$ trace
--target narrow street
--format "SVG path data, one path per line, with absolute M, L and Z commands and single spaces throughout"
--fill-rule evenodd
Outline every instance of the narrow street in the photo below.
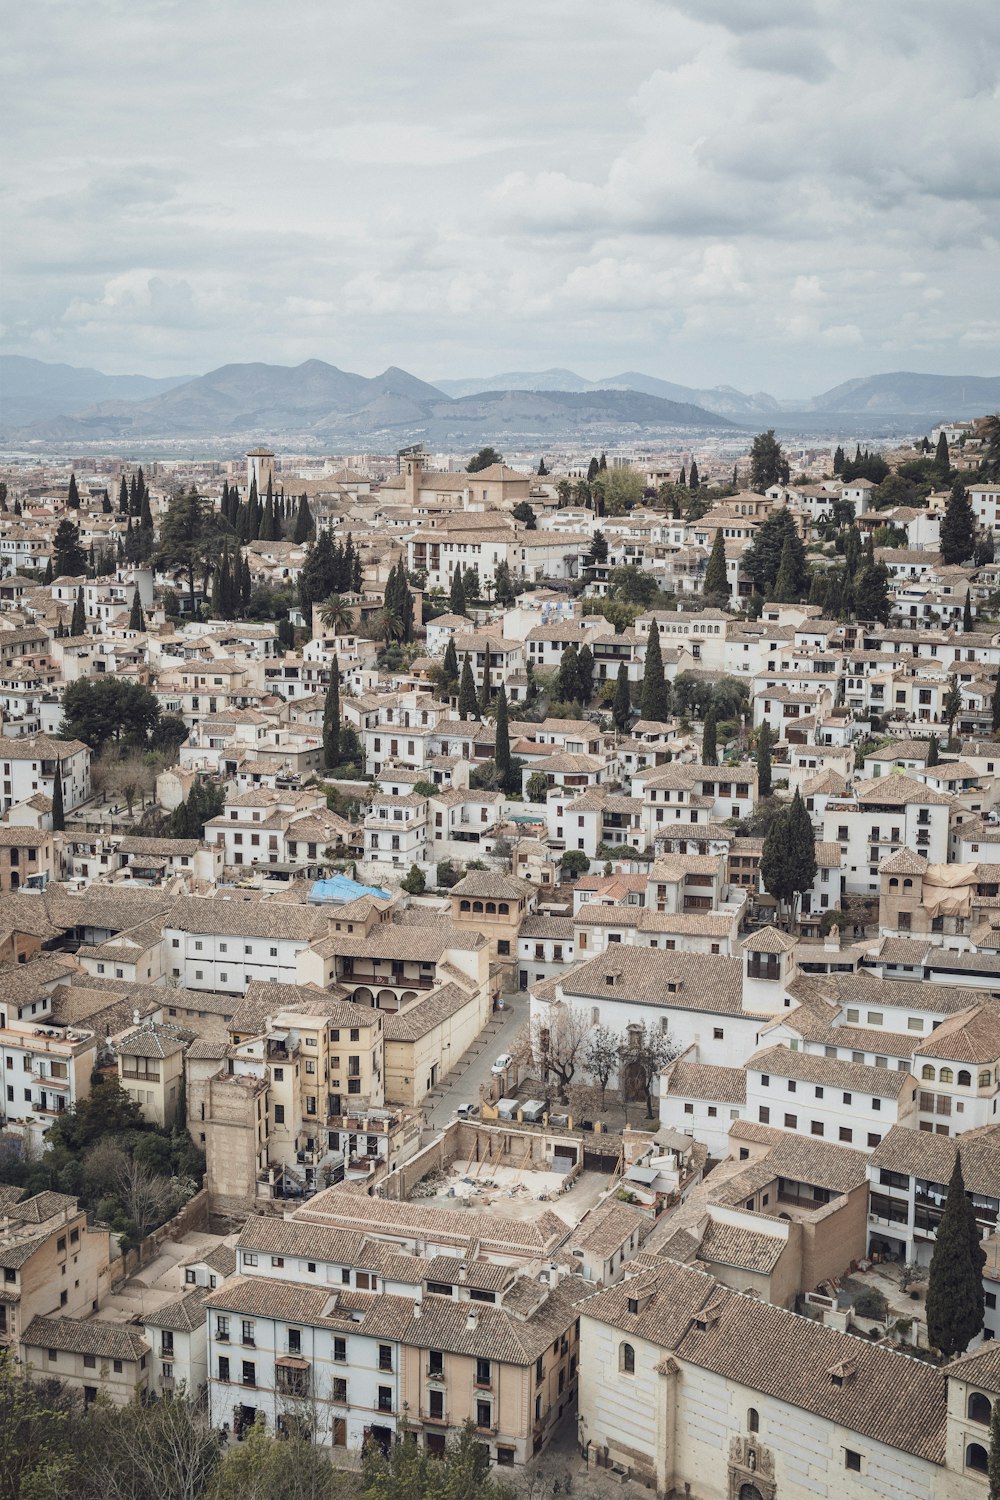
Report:
M 430 1094 L 427 1105 L 427 1123 L 430 1128 L 440 1129 L 449 1123 L 456 1108 L 461 1104 L 478 1104 L 480 1083 L 488 1082 L 492 1065 L 498 1055 L 511 1050 L 513 1040 L 528 1020 L 528 998 L 526 993 L 515 993 L 504 996 L 504 1009 L 494 1013 L 486 1027 L 439 1087 Z

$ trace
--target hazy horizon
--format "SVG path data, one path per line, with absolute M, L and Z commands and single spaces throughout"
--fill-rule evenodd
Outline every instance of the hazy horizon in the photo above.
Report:
M 884 371 L 992 376 L 1000 363 L 1000 316 L 988 310 L 1000 244 L 1000 93 L 1000 13 L 970 1 L 905 15 L 852 0 L 806 0 L 792 9 L 773 0 L 622 0 L 612 11 L 595 0 L 509 0 L 501 19 L 446 0 L 429 9 L 391 0 L 338 11 L 312 0 L 283 13 L 254 0 L 195 3 L 42 0 L 7 14 L 4 284 L 0 329 L 6 352 L 118 374 L 197 375 L 227 363 L 298 364 L 313 357 L 368 376 L 396 364 L 430 382 L 564 366 L 592 381 L 631 369 L 691 387 L 729 385 L 790 400 Z

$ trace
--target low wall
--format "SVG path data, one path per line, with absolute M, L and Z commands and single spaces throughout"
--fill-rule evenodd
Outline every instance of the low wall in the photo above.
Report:
M 207 1188 L 201 1188 L 176 1215 L 147 1236 L 135 1247 L 124 1254 L 112 1266 L 115 1278 L 111 1289 L 116 1291 L 126 1279 L 133 1276 L 156 1259 L 164 1243 L 173 1240 L 180 1240 L 190 1231 L 208 1231 L 211 1208 L 211 1198 Z
M 577 1133 L 563 1132 L 541 1124 L 457 1120 L 452 1122 L 436 1140 L 408 1160 L 399 1170 L 384 1177 L 379 1186 L 380 1195 L 398 1202 L 410 1195 L 415 1185 L 432 1171 L 444 1171 L 456 1160 L 481 1161 L 489 1158 L 494 1164 L 529 1169 L 552 1170 L 553 1147 L 556 1142 L 574 1146 L 577 1152 L 576 1164 L 564 1175 L 567 1185 L 583 1170 L 585 1138 Z

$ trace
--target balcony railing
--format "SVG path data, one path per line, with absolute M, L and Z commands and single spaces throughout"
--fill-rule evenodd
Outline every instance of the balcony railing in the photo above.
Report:
M 444 1425 L 448 1425 L 450 1421 L 450 1414 L 446 1411 L 434 1412 L 421 1408 L 420 1411 L 420 1418 L 423 1422 L 427 1422 Z

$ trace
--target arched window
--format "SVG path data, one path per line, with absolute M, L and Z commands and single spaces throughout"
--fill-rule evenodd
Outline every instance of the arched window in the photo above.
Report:
M 966 1467 L 973 1470 L 984 1474 L 988 1472 L 988 1457 L 987 1450 L 981 1445 L 977 1443 L 968 1444 L 965 1456 Z
M 922 1067 L 921 1078 L 924 1080 L 933 1080 L 935 1076 L 935 1071 L 932 1065 L 926 1064 Z
M 460 903 L 460 911 L 467 912 L 471 911 L 471 904 L 468 899 L 463 899 Z
M 487 901 L 485 909 L 487 914 L 496 914 L 496 904 L 492 901 Z
M 968 1398 L 967 1411 L 968 1419 L 984 1425 L 989 1425 L 992 1413 L 991 1401 L 984 1395 L 974 1391 Z
M 989 1069 L 980 1071 L 978 1078 L 978 1086 L 981 1088 L 987 1088 L 991 1086 L 992 1082 L 992 1075 Z
M 505 915 L 509 915 L 509 904 L 505 902 L 500 902 L 498 908 L 499 914 Z
M 940 1070 L 939 1077 L 939 1082 L 949 1084 L 953 1082 L 954 1077 L 952 1068 L 944 1067 Z
M 899 880 L 895 877 L 891 877 L 889 883 L 890 889 L 898 888 L 899 884 Z
M 903 882 L 903 890 L 911 889 L 913 884 L 912 879 L 906 877 Z
M 483 904 L 480 900 L 473 903 L 473 912 L 482 914 L 483 910 Z
M 630 1374 L 634 1374 L 635 1370 L 635 1354 L 633 1346 L 627 1342 L 620 1345 L 619 1356 L 619 1367 L 621 1372 Z
M 751 1433 L 757 1433 L 759 1430 L 759 1416 L 758 1411 L 754 1408 L 749 1408 L 747 1415 L 747 1430 Z
M 963 1069 L 958 1071 L 957 1081 L 960 1086 L 967 1086 L 971 1085 L 971 1071 Z

